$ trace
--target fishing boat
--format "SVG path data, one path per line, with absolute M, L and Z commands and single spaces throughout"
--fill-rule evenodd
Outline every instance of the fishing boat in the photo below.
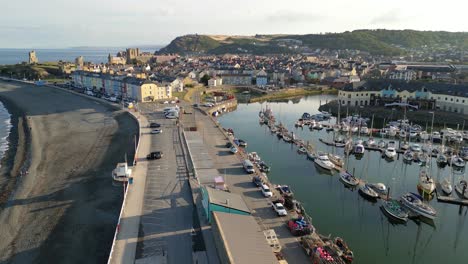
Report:
M 438 166 L 441 167 L 445 167 L 447 165 L 448 161 L 447 157 L 442 153 L 439 153 L 437 156 L 436 161 Z
M 373 184 L 374 183 L 368 183 L 367 185 L 375 191 L 380 194 L 385 195 L 387 194 L 388 190 L 385 184 L 381 183 L 377 183 Z
M 408 221 L 409 213 L 407 209 L 397 200 L 391 199 L 388 200 L 383 202 L 381 207 L 386 214 L 394 219 L 401 221 L 406 222 Z
M 450 177 L 445 177 L 440 183 L 442 191 L 446 194 L 449 195 L 451 194 L 453 190 L 451 182 L 449 178 Z
M 451 161 L 451 165 L 458 168 L 464 168 L 465 166 L 465 162 L 460 156 L 456 155 L 454 155 L 453 157 L 452 155 Z
M 230 151 L 232 154 L 236 154 L 238 151 L 238 149 L 234 146 L 233 145 L 230 149 Z
M 304 146 L 300 146 L 298 150 L 298 153 L 303 154 L 307 153 L 307 150 Z
M 419 186 L 422 190 L 423 191 L 428 194 L 431 194 L 435 191 L 436 187 L 434 180 L 432 179 L 426 169 L 422 169 L 419 174 Z
M 456 184 L 455 185 L 455 189 L 457 193 L 465 199 L 468 199 L 468 182 L 466 180 L 462 179 Z
M 359 185 L 359 192 L 366 198 L 373 200 L 377 199 L 379 196 L 379 194 L 375 191 L 366 183 Z
M 112 172 L 112 176 L 113 180 L 121 182 L 127 182 L 131 176 L 132 170 L 128 168 L 128 166 L 126 162 L 122 162 L 124 163 L 118 163 L 116 167 Z
M 359 180 L 350 173 L 346 171 L 342 171 L 340 174 L 340 180 L 346 184 L 347 185 L 355 187 L 356 186 L 359 184 Z
M 343 168 L 344 164 L 344 162 L 343 158 L 338 155 L 336 155 L 329 153 L 328 156 L 329 160 L 336 166 L 334 167 L 339 167 Z
M 411 163 L 413 161 L 414 155 L 410 150 L 408 150 L 404 152 L 403 156 L 403 160 L 406 162 Z
M 415 213 L 429 219 L 433 219 L 437 216 L 436 210 L 429 205 L 423 202 L 423 198 L 419 195 L 414 193 L 407 193 L 401 197 L 401 200 L 402 204 Z
M 395 160 L 397 156 L 397 155 L 396 151 L 394 147 L 388 147 L 384 152 L 385 157 L 390 160 Z
M 338 237 L 337 236 L 334 240 L 334 244 L 335 244 L 338 250 L 337 251 L 338 255 L 344 260 L 348 263 L 349 263 L 353 262 L 354 258 L 354 256 L 353 251 L 351 251 L 346 243 L 342 238 Z
M 314 160 L 315 164 L 316 164 L 320 167 L 326 170 L 331 170 L 335 169 L 335 165 L 329 160 L 328 155 L 322 152 L 319 152 Z

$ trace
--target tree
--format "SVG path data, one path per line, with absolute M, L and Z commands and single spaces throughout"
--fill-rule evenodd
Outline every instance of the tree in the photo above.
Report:
M 208 86 L 208 81 L 211 77 L 207 74 L 206 74 L 199 80 L 206 86 Z

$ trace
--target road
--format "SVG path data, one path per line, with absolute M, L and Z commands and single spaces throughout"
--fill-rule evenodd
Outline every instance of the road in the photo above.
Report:
M 148 161 L 148 165 L 142 215 L 140 219 L 139 238 L 135 255 L 136 260 L 162 255 L 167 256 L 167 263 L 192 263 L 192 239 L 191 235 L 192 227 L 193 203 L 187 177 L 186 165 L 179 138 L 178 128 L 175 120 L 165 119 L 161 111 L 155 111 L 154 104 L 149 107 L 142 107 L 142 112 L 150 122 L 154 121 L 161 124 L 163 132 L 159 134 L 151 135 L 151 151 L 163 151 L 163 159 Z

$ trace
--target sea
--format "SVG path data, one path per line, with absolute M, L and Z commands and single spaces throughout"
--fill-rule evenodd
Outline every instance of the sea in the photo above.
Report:
M 466 263 L 468 252 L 468 208 L 439 202 L 434 196 L 427 202 L 437 210 L 438 216 L 433 222 L 416 219 L 409 221 L 405 224 L 399 224 L 388 219 L 381 209 L 381 201 L 372 202 L 365 199 L 354 189 L 345 187 L 339 179 L 339 175 L 328 173 L 315 166 L 313 162 L 297 152 L 297 146 L 285 142 L 271 133 L 266 125 L 259 125 L 258 112 L 268 106 L 272 109 L 277 121 L 283 124 L 298 137 L 312 144 L 316 150 L 343 155 L 343 149 L 331 147 L 321 143 L 319 139 L 333 140 L 333 132 L 311 130 L 307 127 L 295 129 L 294 124 L 305 112 L 312 114 L 318 113 L 319 106 L 337 97 L 331 96 L 312 96 L 293 101 L 262 103 L 240 103 L 236 110 L 218 117 L 218 121 L 225 128 L 233 128 L 236 137 L 248 142 L 247 152 L 255 151 L 272 168 L 267 177 L 272 183 L 289 185 L 294 193 L 295 199 L 301 201 L 307 212 L 312 218 L 313 224 L 321 234 L 342 237 L 354 251 L 355 257 L 354 263 L 365 264 L 422 263 L 426 264 L 439 263 Z M 373 183 L 381 182 L 390 188 L 390 196 L 397 198 L 408 192 L 418 193 L 417 187 L 420 166 L 414 163 L 410 164 L 403 163 L 401 154 L 396 161 L 390 162 L 382 158 L 380 152 L 366 151 L 361 160 L 351 155 L 346 167 L 358 177 Z M 452 171 L 451 166 L 440 170 L 433 159 L 432 175 L 437 181 L 447 176 L 452 177 L 452 183 L 466 176 L 464 171 Z M 334 124 L 337 120 L 333 119 L 329 123 Z M 381 140 L 375 135 L 376 141 Z
M 85 60 L 83 61 L 97 63 L 106 63 L 109 54 L 114 55 L 120 51 L 124 51 L 125 47 L 86 47 L 82 48 L 73 48 L 51 49 L 34 49 L 38 58 L 39 62 L 48 62 L 63 61 L 74 62 L 76 57 L 83 56 Z M 0 49 L 0 65 L 15 64 L 28 61 L 28 54 L 32 49 Z M 144 47 L 140 48 L 140 52 L 154 52 L 160 48 L 158 45 L 153 47 Z
M 4 157 L 6 152 L 8 151 L 10 145 L 8 139 L 12 127 L 11 120 L 11 115 L 1 102 L 0 103 L 0 161 Z

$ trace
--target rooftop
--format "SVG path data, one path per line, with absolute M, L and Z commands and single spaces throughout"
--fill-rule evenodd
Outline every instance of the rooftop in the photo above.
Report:
M 213 188 L 208 186 L 205 186 L 206 189 L 208 193 L 210 203 L 242 211 L 249 213 L 251 213 L 250 209 L 247 206 L 245 202 L 241 196 L 237 194 L 219 190 Z
M 231 259 L 231 263 L 246 263 L 265 264 L 278 263 L 278 260 L 275 258 L 271 248 L 267 243 L 266 239 L 262 230 L 252 216 L 247 216 L 231 214 L 219 212 L 213 212 L 213 218 L 219 230 L 227 252 Z

